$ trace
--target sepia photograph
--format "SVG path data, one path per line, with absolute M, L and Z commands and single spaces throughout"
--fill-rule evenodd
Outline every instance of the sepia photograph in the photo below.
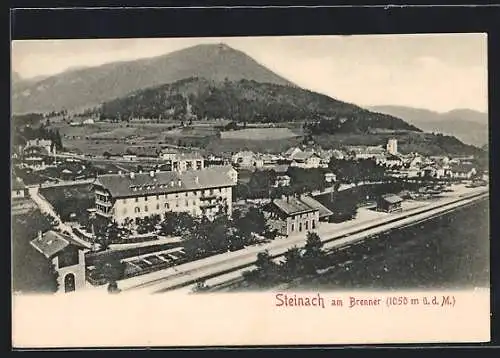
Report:
M 338 306 L 348 309 L 385 309 L 392 306 L 455 306 L 459 296 L 449 292 L 485 292 L 484 321 L 489 326 L 490 265 L 487 35 L 479 33 L 445 34 L 299 36 L 29 40 L 14 40 L 11 44 L 11 160 L 12 280 L 13 308 L 22 297 L 65 298 L 104 295 L 109 299 L 148 297 L 177 297 L 178 308 L 191 299 L 215 301 L 219 294 L 240 300 L 264 294 L 271 309 L 308 309 Z M 262 314 L 253 305 L 243 317 Z M 423 292 L 446 292 L 426 296 Z M 232 298 L 224 298 L 215 309 Z M 176 315 L 169 310 L 167 321 Z M 398 295 L 399 290 L 415 294 Z

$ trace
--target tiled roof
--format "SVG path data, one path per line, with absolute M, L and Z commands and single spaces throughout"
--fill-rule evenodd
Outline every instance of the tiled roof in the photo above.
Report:
M 183 172 L 167 171 L 154 172 L 153 176 L 149 173 L 135 173 L 133 178 L 128 174 L 111 174 L 99 176 L 96 181 L 95 185 L 99 185 L 107 189 L 114 198 L 139 196 L 161 194 L 172 192 L 180 192 L 190 190 L 221 187 L 234 185 L 234 182 L 230 175 L 230 171 L 235 169 L 230 166 L 215 166 L 199 170 L 195 170 Z
M 464 173 L 468 173 L 473 169 L 475 169 L 473 164 L 460 163 L 462 164 L 452 165 L 451 168 L 450 168 L 452 172 Z
M 334 213 L 333 212 L 319 202 L 313 198 L 309 196 L 303 196 L 300 200 L 312 208 L 317 209 L 319 212 L 319 217 L 321 218 L 330 216 Z
M 284 155 L 288 156 L 292 154 L 293 154 L 294 151 L 298 149 L 299 151 L 303 151 L 300 148 L 296 147 L 292 147 L 290 148 L 286 151 L 285 151 Z
M 306 160 L 312 157 L 312 156 L 316 156 L 319 157 L 319 155 L 313 152 L 309 151 L 305 151 L 303 152 L 299 152 L 293 155 L 292 155 L 291 159 L 294 160 Z
M 49 258 L 61 251 L 70 245 L 74 245 L 80 248 L 88 248 L 68 235 L 62 234 L 51 230 L 42 234 L 42 236 L 34 239 L 30 242 L 32 246 L 40 252 L 46 257 Z
M 175 153 L 175 160 L 200 160 L 204 159 L 202 155 L 198 153 Z
M 272 170 L 276 172 L 277 173 L 286 173 L 288 170 L 290 166 L 286 164 L 276 164 L 274 165 L 266 166 L 266 168 L 262 170 Z M 261 169 L 256 169 L 259 170 Z
M 299 198 L 293 197 L 286 198 L 276 199 L 272 202 L 275 206 L 286 214 L 289 215 L 300 213 L 302 212 L 317 211 L 318 209 L 313 208 L 303 202 Z
M 394 203 L 398 203 L 403 201 L 404 200 L 400 197 L 394 194 L 390 194 L 388 195 L 382 196 L 382 200 L 386 201 L 392 204 Z
M 251 156 L 256 156 L 254 155 L 256 154 L 251 151 L 241 151 L 237 153 L 234 155 L 238 157 Z

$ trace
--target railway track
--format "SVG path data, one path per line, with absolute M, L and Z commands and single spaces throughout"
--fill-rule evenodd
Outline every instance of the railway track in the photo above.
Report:
M 472 203 L 481 198 L 485 198 L 489 195 L 488 192 L 481 192 L 456 199 L 436 206 L 431 208 L 420 209 L 384 222 L 371 225 L 340 235 L 335 235 L 330 238 L 323 240 L 325 249 L 332 250 L 355 244 L 370 238 L 377 234 L 399 228 L 416 224 L 423 221 L 429 220 L 435 217 L 454 210 L 458 207 Z M 175 275 L 161 278 L 144 283 L 129 289 L 153 289 L 153 293 L 158 293 L 170 291 L 195 284 L 200 281 L 205 281 L 237 271 L 245 270 L 254 265 L 255 259 L 240 264 L 236 264 L 229 268 L 225 268 L 209 274 L 196 276 L 197 271 L 202 271 L 211 267 L 227 264 L 228 262 L 221 262 L 208 265 L 183 272 L 180 272 Z M 180 282 L 169 285 L 167 281 L 177 278 L 181 278 L 184 275 L 186 279 Z M 286 251 L 286 249 L 279 253 L 270 256 L 274 259 L 282 257 Z M 423 217 L 412 222 L 407 220 L 423 215 Z M 214 286 L 226 287 L 226 282 Z M 164 287 L 159 287 L 156 291 L 155 286 L 159 286 L 163 283 L 165 283 Z M 427 216 L 429 212 L 434 213 Z M 239 258 L 231 259 L 237 261 Z M 398 223 L 402 225 L 394 225 Z
M 208 286 L 203 292 L 229 292 L 238 288 L 238 285 L 245 281 L 242 276 L 236 278 L 232 278 L 226 281 L 213 285 Z M 346 243 L 346 244 L 325 250 L 326 256 L 333 256 L 337 253 L 363 245 L 369 240 L 376 240 L 378 233 L 370 236 L 367 236 L 360 240 L 355 242 Z M 429 221 L 452 212 L 456 209 L 453 208 L 425 218 L 416 221 L 387 231 L 382 232 L 379 234 L 386 234 L 392 230 L 399 230 L 417 225 Z M 353 260 L 349 258 L 335 263 L 328 267 L 321 270 L 322 274 L 339 267 L 351 262 Z M 278 290 L 287 290 L 291 284 L 287 283 L 283 283 L 271 289 Z M 467 203 L 459 208 L 465 208 L 474 205 L 476 201 Z M 329 241 L 331 242 L 336 240 L 334 239 Z

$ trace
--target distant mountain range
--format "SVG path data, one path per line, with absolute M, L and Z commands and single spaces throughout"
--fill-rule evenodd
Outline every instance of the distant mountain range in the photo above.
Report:
M 352 134 L 370 139 L 399 134 L 407 143 L 418 142 L 415 151 L 434 146 L 438 152 L 469 153 L 482 150 L 464 144 L 452 137 L 442 136 L 422 136 L 421 130 L 446 132 L 426 122 L 446 122 L 455 117 L 452 127 L 457 128 L 457 120 L 465 121 L 462 116 L 470 119 L 465 125 L 483 127 L 488 123 L 466 110 L 450 112 L 447 120 L 437 121 L 439 114 L 413 109 L 403 111 L 404 107 L 379 107 L 367 109 L 301 88 L 263 66 L 247 55 L 224 44 L 195 46 L 157 57 L 132 61 L 112 63 L 96 67 L 74 68 L 57 75 L 35 79 L 25 80 L 13 72 L 12 110 L 14 114 L 67 110 L 74 111 L 89 109 L 102 118 L 125 120 L 133 118 L 176 119 L 216 119 L 221 118 L 244 122 L 306 122 L 312 136 L 330 136 L 332 141 L 338 141 L 340 137 Z M 484 144 L 480 137 L 476 143 Z M 478 128 L 477 133 L 483 134 Z
M 224 44 L 216 45 L 209 44 L 191 47 L 157 57 L 124 62 L 111 63 L 96 67 L 83 68 L 70 70 L 23 86 L 14 86 L 12 101 L 13 112 L 17 114 L 32 112 L 40 112 L 65 109 L 70 110 L 91 107 L 112 99 L 124 96 L 134 91 L 173 82 L 190 77 L 201 77 L 216 81 L 250 79 L 264 83 L 270 83 L 293 87 L 293 84 L 258 63 L 247 55 Z
M 391 115 L 396 116 L 418 127 L 427 132 L 438 132 L 455 136 L 465 143 L 474 145 L 480 147 L 488 142 L 488 114 L 481 112 L 468 109 L 458 109 L 443 113 L 436 112 L 424 109 L 401 106 L 371 106 L 370 109 L 374 111 Z

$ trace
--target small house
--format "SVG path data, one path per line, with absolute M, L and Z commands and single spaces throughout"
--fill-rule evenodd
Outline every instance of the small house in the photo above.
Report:
M 463 179 L 471 179 L 477 172 L 473 164 L 463 163 L 459 163 L 461 164 L 457 164 L 450 167 L 451 176 L 454 178 Z
M 304 151 L 306 152 L 301 152 L 291 156 L 292 161 L 291 166 L 302 168 L 319 168 L 321 165 L 321 157 L 317 153 L 310 151 Z
M 39 232 L 38 236 L 29 243 L 48 259 L 58 274 L 59 291 L 67 293 L 81 289 L 85 287 L 86 278 L 85 263 L 85 252 L 91 248 L 91 244 L 76 237 L 51 230 L 44 233 Z
M 299 148 L 297 147 L 294 147 L 290 148 L 282 154 L 286 158 L 290 158 L 290 159 L 295 155 L 302 152 L 303 151 Z
M 389 195 L 385 195 L 381 196 L 377 202 L 377 211 L 388 212 L 386 213 L 401 212 L 402 210 L 402 204 L 403 200 L 401 197 L 394 194 L 387 194 Z

